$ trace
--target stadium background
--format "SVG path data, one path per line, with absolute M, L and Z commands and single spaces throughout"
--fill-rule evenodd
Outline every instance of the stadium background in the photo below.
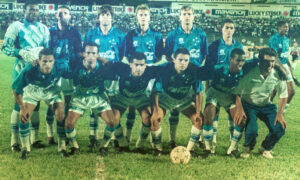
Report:
M 151 12 L 151 27 L 159 31 L 166 37 L 167 33 L 179 25 L 178 15 L 180 7 L 184 4 L 191 4 L 195 10 L 195 25 L 203 29 L 207 34 L 209 43 L 220 37 L 221 25 L 223 19 L 228 16 L 232 18 L 236 24 L 236 32 L 234 36 L 244 45 L 251 46 L 262 46 L 267 44 L 267 40 L 276 30 L 276 24 L 279 19 L 284 19 L 288 20 L 290 24 L 289 37 L 292 41 L 299 40 L 300 30 L 300 1 L 298 0 L 206 0 L 177 0 L 173 1 L 167 0 L 164 1 L 160 0 L 135 0 L 129 1 L 123 0 L 119 1 L 115 0 L 110 1 L 104 0 L 97 1 L 93 0 L 82 1 L 78 0 L 71 1 L 43 0 L 40 6 L 41 12 L 38 20 L 49 27 L 56 25 L 56 19 L 54 15 L 55 11 L 60 5 L 65 4 L 70 6 L 73 16 L 71 22 L 72 25 L 79 29 L 83 37 L 88 30 L 93 27 L 99 25 L 96 17 L 98 8 L 104 3 L 108 3 L 114 6 L 115 15 L 113 23 L 113 26 L 118 28 L 125 33 L 136 27 L 137 23 L 135 17 L 134 10 L 138 4 L 145 3 L 149 4 Z M 23 1 L 11 2 L 0 2 L 0 39 L 2 39 L 7 28 L 12 22 L 23 18 Z
M 71 158 L 63 159 L 57 155 L 55 145 L 41 150 L 33 150 L 28 161 L 19 161 L 19 154 L 12 153 L 9 147 L 10 126 L 9 122 L 13 98 L 10 87 L 11 79 L 11 71 L 13 66 L 14 58 L 8 58 L 0 53 L 1 78 L 0 85 L 0 98 L 0 179 L 300 179 L 300 146 L 298 136 L 300 129 L 299 95 L 300 91 L 297 89 L 296 95 L 286 116 L 288 127 L 286 134 L 276 147 L 274 160 L 265 160 L 257 154 L 257 144 L 253 157 L 247 160 L 235 160 L 224 156 L 228 143 L 227 117 L 224 111 L 221 111 L 218 141 L 217 155 L 207 160 L 193 159 L 187 166 L 177 166 L 170 163 L 168 155 L 156 158 L 151 155 L 143 155 L 127 153 L 121 155 L 113 153 L 104 159 L 100 159 L 94 154 L 86 154 L 88 142 L 88 130 L 87 115 L 78 122 L 78 141 L 82 149 L 82 153 Z M 73 16 L 72 22 L 81 32 L 83 37 L 87 30 L 96 25 L 96 11 L 92 12 L 88 11 L 93 9 L 93 5 L 98 6 L 104 3 L 114 4 L 116 12 L 114 20 L 114 26 L 119 27 L 122 31 L 126 32 L 136 26 L 136 21 L 134 15 L 134 8 L 141 3 L 146 3 L 150 4 L 152 15 L 151 26 L 158 29 L 165 35 L 179 24 L 178 17 L 178 10 L 182 4 L 192 4 L 196 15 L 195 24 L 207 33 L 209 42 L 219 38 L 220 36 L 221 21 L 228 15 L 236 21 L 237 27 L 235 37 L 246 45 L 265 45 L 269 37 L 275 32 L 277 19 L 289 19 L 290 25 L 289 37 L 292 39 L 299 38 L 300 14 L 300 5 L 299 0 L 283 0 L 259 2 L 248 0 L 196 0 L 166 1 L 162 2 L 137 0 L 119 1 L 87 1 L 83 5 L 81 0 L 67 2 L 58 0 L 50 1 L 44 0 L 40 6 L 41 12 L 39 20 L 51 28 L 56 22 L 54 15 L 55 9 L 60 4 L 67 4 L 71 5 Z M 16 20 L 22 19 L 22 4 L 12 4 L 14 2 L 6 2 L 0 1 L 0 39 L 2 39 L 9 24 Z M 180 130 L 177 134 L 177 143 L 184 146 L 189 138 L 190 123 L 185 117 L 180 116 Z M 46 107 L 43 103 L 40 114 L 41 118 L 40 138 L 44 141 L 46 136 L 44 117 Z M 168 142 L 168 122 L 166 117 L 162 123 L 164 148 Z M 259 133 L 258 142 L 262 141 L 267 131 L 264 124 L 259 121 Z M 137 139 L 140 122 L 138 116 L 133 132 L 133 143 Z M 296 77 L 300 77 L 300 72 L 295 71 Z M 53 10 L 48 11 L 52 4 Z M 145 145 L 150 149 L 150 144 Z M 131 8 L 130 12 L 125 11 Z M 17 1 L 22 3 L 25 1 Z

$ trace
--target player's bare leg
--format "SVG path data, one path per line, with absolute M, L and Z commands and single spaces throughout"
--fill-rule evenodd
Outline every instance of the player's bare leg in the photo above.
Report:
M 214 104 L 210 103 L 206 105 L 204 112 L 204 118 L 203 133 L 205 145 L 205 151 L 203 155 L 203 159 L 204 158 L 208 157 L 212 152 L 213 154 L 215 150 L 213 147 L 213 136 L 214 134 L 213 129 L 213 125 L 216 112 L 216 107 Z
M 57 121 L 57 125 L 58 143 L 58 153 L 62 155 L 64 157 L 68 157 L 68 154 L 66 150 L 66 135 L 64 127 L 65 121 L 65 112 L 64 105 L 62 102 L 58 102 L 51 105 L 49 106 L 54 113 Z
M 150 117 L 150 128 L 151 132 L 152 142 L 154 145 L 154 156 L 160 156 L 162 153 L 162 142 L 161 144 L 162 138 L 162 130 L 160 124 L 163 119 L 164 118 L 154 118 Z M 153 108 L 152 107 L 148 107 L 148 111 L 152 116 L 153 112 Z M 163 113 L 163 117 L 165 116 L 166 112 L 166 110 L 162 108 Z
M 148 107 L 147 108 L 141 109 L 139 111 L 140 115 L 142 119 L 142 121 L 140 129 L 139 137 L 136 143 L 136 152 L 143 154 L 145 154 L 146 153 L 144 149 L 144 144 L 146 141 L 150 132 L 151 122 L 150 123 L 151 113 L 148 111 L 152 108 Z
M 193 106 L 191 106 L 186 109 L 182 111 L 181 111 L 184 115 L 190 119 L 193 125 L 191 131 L 191 133 L 190 138 L 187 146 L 187 150 L 190 151 L 192 156 L 194 157 L 198 157 L 198 155 L 193 149 L 196 142 L 197 144 L 199 140 L 202 127 L 203 119 L 201 116 L 202 115 L 196 115 L 196 108 Z
M 245 123 L 246 119 L 244 117 L 240 123 L 241 124 L 238 124 L 234 123 L 234 127 L 233 134 L 231 140 L 230 145 L 227 151 L 227 155 L 237 158 L 241 157 L 240 156 L 240 154 L 238 150 L 238 143 L 242 137 L 243 130 L 246 122 Z M 234 107 L 229 110 L 229 113 L 232 119 L 233 119 L 237 111 L 237 109 L 238 108 Z
M 22 153 L 20 158 L 23 160 L 25 160 L 29 154 L 31 150 L 30 145 L 30 137 L 29 139 L 30 131 L 29 127 L 30 125 L 30 119 L 34 110 L 36 107 L 36 105 L 27 103 L 23 103 L 23 107 L 21 107 L 20 112 L 19 133 L 21 134 L 19 134 L 21 142 L 22 149 Z
M 80 151 L 79 146 L 76 139 L 76 132 L 75 128 L 74 128 L 77 121 L 81 116 L 81 114 L 73 111 L 71 110 L 69 110 L 67 117 L 65 121 L 65 130 L 67 138 L 72 142 L 73 147 L 71 148 L 70 155 L 72 155 L 79 151 Z
M 132 135 L 132 129 L 135 121 L 136 115 L 136 108 L 133 106 L 129 106 L 127 117 L 126 124 L 126 137 L 129 142 L 131 142 L 132 137 L 131 133 Z
M 104 147 L 104 145 L 108 143 L 112 135 L 113 132 L 119 144 L 119 151 L 129 151 L 129 146 L 127 141 L 123 133 L 123 130 L 120 124 L 120 119 L 116 119 L 114 114 L 112 110 L 107 110 L 101 113 L 101 117 L 105 122 L 107 125 L 104 134 L 104 139 L 103 137 L 104 142 L 101 145 L 99 150 L 99 154 L 102 156 L 108 155 L 107 154 L 107 148 Z

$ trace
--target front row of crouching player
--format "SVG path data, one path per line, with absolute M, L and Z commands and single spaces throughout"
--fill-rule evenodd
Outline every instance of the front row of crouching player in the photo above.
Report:
M 270 48 L 262 49 L 259 54 L 259 59 L 245 62 L 245 54 L 243 50 L 236 48 L 231 52 L 230 65 L 217 65 L 213 67 L 196 67 L 190 63 L 190 52 L 184 48 L 177 49 L 174 54 L 173 61 L 160 66 L 146 66 L 146 58 L 144 54 L 139 52 L 134 53 L 129 59 L 129 65 L 122 63 L 111 63 L 99 58 L 97 44 L 87 43 L 84 48 L 82 63 L 73 69 L 69 69 L 64 72 L 58 72 L 53 65 L 55 61 L 51 50 L 43 49 L 40 53 L 36 65 L 28 65 L 20 74 L 12 86 L 21 109 L 20 114 L 20 135 L 22 146 L 22 159 L 26 159 L 30 151 L 29 134 L 29 123 L 30 117 L 37 103 L 42 100 L 49 104 L 57 119 L 58 151 L 62 156 L 66 157 L 79 151 L 79 146 L 76 140 L 75 124 L 85 110 L 91 110 L 96 116 L 100 116 L 105 122 L 106 126 L 103 140 L 100 144 L 99 153 L 102 157 L 108 154 L 108 144 L 113 134 L 118 142 L 120 151 L 129 151 L 129 143 L 124 135 L 120 122 L 121 117 L 129 106 L 135 106 L 142 118 L 142 122 L 138 139 L 136 143 L 136 152 L 145 153 L 144 144 L 150 132 L 154 150 L 154 155 L 159 156 L 162 152 L 162 131 L 160 124 L 167 110 L 181 112 L 191 120 L 192 124 L 190 139 L 187 146 L 193 157 L 198 157 L 197 153 L 193 150 L 194 144 L 198 142 L 202 127 L 205 143 L 205 150 L 201 157 L 205 158 L 214 153 L 212 146 L 213 129 L 212 124 L 217 108 L 224 107 L 234 122 L 234 129 L 231 135 L 231 141 L 226 155 L 240 157 L 237 146 L 244 129 L 246 129 L 243 157 L 248 157 L 256 142 L 257 130 L 256 116 L 265 122 L 270 132 L 262 144 L 260 151 L 264 157 L 272 158 L 271 150 L 283 135 L 286 124 L 282 114 L 287 95 L 285 71 L 278 62 L 276 52 Z M 71 79 L 74 85 L 75 91 L 72 97 L 69 110 L 65 118 L 64 106 L 60 94 L 60 88 L 57 83 L 61 77 Z M 104 85 L 105 81 L 115 80 L 117 74 L 118 80 L 119 92 L 109 99 L 105 91 Z M 202 112 L 202 90 L 197 87 L 204 87 L 199 82 L 210 79 L 211 85 L 206 94 L 206 103 L 203 116 Z M 269 100 L 275 87 L 279 95 L 279 109 L 277 112 L 276 106 Z M 69 154 L 66 149 L 66 137 L 70 140 L 72 147 Z

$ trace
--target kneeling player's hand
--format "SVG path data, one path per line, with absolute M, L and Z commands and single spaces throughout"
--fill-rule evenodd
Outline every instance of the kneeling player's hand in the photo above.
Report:
M 202 127 L 203 121 L 204 118 L 202 117 L 204 117 L 202 113 L 196 113 L 192 115 L 191 118 L 193 122 L 194 120 L 194 124 L 198 124 L 201 128 Z
M 162 120 L 164 115 L 163 111 L 160 107 L 156 108 L 158 107 L 154 107 L 153 110 L 152 115 L 150 120 L 151 122 L 154 121 L 161 121 Z
M 243 120 L 246 120 L 247 117 L 244 111 L 245 110 L 239 109 L 241 110 L 237 110 L 234 115 L 233 120 L 236 125 L 240 125 Z
M 287 128 L 286 120 L 284 119 L 283 114 L 277 114 L 276 117 L 274 124 L 275 127 L 278 121 L 281 125 L 282 127 L 283 128 Z
M 22 123 L 24 123 L 24 124 L 29 122 L 29 113 L 25 110 L 21 108 L 19 117 Z

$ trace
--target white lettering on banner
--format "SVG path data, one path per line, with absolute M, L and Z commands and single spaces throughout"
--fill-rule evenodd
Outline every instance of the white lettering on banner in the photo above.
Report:
M 290 16 L 295 17 L 300 17 L 300 10 L 293 10 L 290 12 Z
M 9 10 L 9 4 L 0 4 L 0 9 L 3 10 Z
M 89 7 L 87 6 L 80 6 L 72 5 L 69 7 L 71 11 L 88 11 L 89 9 Z
M 249 11 L 249 16 L 252 16 L 250 15 L 255 16 L 279 16 L 283 14 L 281 11 Z
M 23 12 L 24 7 L 24 3 L 14 3 L 13 6 L 13 10 L 18 10 L 16 11 L 22 10 Z
M 212 15 L 225 15 L 240 16 L 248 16 L 248 10 L 244 10 L 228 9 L 212 9 Z

